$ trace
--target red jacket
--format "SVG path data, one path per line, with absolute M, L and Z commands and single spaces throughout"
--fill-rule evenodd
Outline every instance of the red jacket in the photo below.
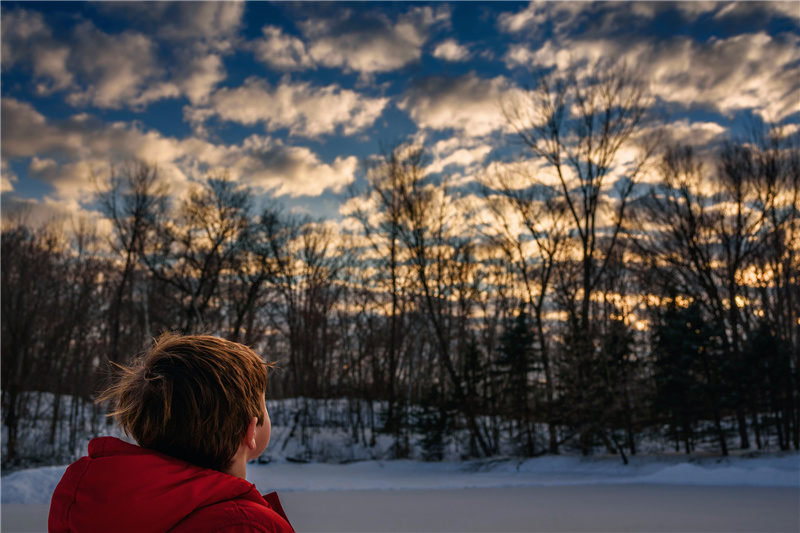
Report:
M 61 532 L 89 533 L 156 532 L 283 533 L 293 533 L 275 492 L 262 497 L 253 484 L 234 476 L 200 467 L 108 436 L 91 440 L 88 448 L 89 454 L 69 466 L 55 490 L 51 502 L 48 524 L 50 533 Z

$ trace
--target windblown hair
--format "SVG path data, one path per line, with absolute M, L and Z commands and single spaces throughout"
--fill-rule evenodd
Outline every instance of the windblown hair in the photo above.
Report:
M 257 416 L 259 425 L 264 423 L 265 412 L 263 402 L 267 384 L 267 364 L 249 348 L 243 345 L 215 337 L 198 335 L 186 336 L 167 332 L 158 337 L 150 349 L 127 366 L 120 366 L 121 374 L 112 385 L 98 396 L 97 402 L 112 402 L 113 409 L 109 416 L 114 416 L 127 435 L 133 437 L 140 446 L 163 453 L 199 466 L 221 471 L 227 468 L 238 449 L 250 420 Z

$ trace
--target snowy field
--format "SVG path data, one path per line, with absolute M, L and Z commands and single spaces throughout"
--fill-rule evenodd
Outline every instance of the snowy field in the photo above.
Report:
M 352 436 L 352 405 L 344 399 L 313 404 L 311 426 L 296 427 L 303 399 L 268 402 L 273 424 L 272 440 L 265 454 L 268 464 L 249 464 L 247 478 L 263 492 L 278 491 L 296 531 L 380 532 L 385 531 L 549 531 L 553 532 L 602 531 L 705 531 L 800 532 L 800 454 L 753 452 L 722 459 L 709 443 L 701 443 L 698 455 L 673 454 L 657 440 L 643 443 L 644 454 L 630 458 L 630 465 L 624 465 L 618 456 L 547 456 L 529 460 L 501 459 L 459 462 L 468 439 L 452 438 L 443 451 L 449 461 L 389 460 L 393 440 L 385 434 L 372 435 L 368 425 Z M 22 428 L 19 449 L 23 456 L 35 452 L 54 464 L 70 462 L 85 452 L 87 441 L 99 432 L 121 436 L 116 426 L 106 426 L 97 412 L 81 402 L 78 432 L 72 437 L 64 424 L 58 424 L 53 445 L 48 446 L 52 397 L 38 394 L 27 401 L 30 424 Z M 1 531 L 45 531 L 50 497 L 66 465 L 23 469 L 5 473 L 0 480 Z M 411 457 L 417 459 L 423 456 L 417 435 L 412 437 Z M 62 398 L 62 412 L 70 412 L 71 398 Z M 361 403 L 356 405 L 363 420 L 370 414 Z M 546 437 L 545 427 L 539 429 L 540 445 Z M 2 445 L 8 437 L 3 426 Z
M 304 531 L 800 531 L 800 454 L 765 454 L 754 457 L 696 457 L 689 459 L 683 456 L 635 457 L 625 466 L 617 457 L 543 457 L 537 459 L 431 463 L 412 461 L 366 461 L 340 465 L 317 463 L 299 464 L 283 460 L 248 466 L 248 478 L 263 492 L 278 490 L 296 530 Z M 2 478 L 2 531 L 45 531 L 49 498 L 65 466 L 20 470 Z

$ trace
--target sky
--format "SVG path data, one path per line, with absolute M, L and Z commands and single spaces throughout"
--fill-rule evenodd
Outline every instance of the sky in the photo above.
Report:
M 793 2 L 528 2 L 301 2 L 51 2 L 2 2 L 2 218 L 22 209 L 36 222 L 61 214 L 94 215 L 95 176 L 105 176 L 110 166 L 139 158 L 156 164 L 178 198 L 191 183 L 222 172 L 252 188 L 259 199 L 275 198 L 293 211 L 332 220 L 341 217 L 349 190 L 363 188 L 371 159 L 401 142 L 425 145 L 429 172 L 467 188 L 491 162 L 524 157 L 500 105 L 534 83 L 538 72 L 564 68 L 570 61 L 621 60 L 649 81 L 657 112 L 664 118 L 671 139 L 709 148 L 741 134 L 753 118 L 796 126 L 800 123 L 800 4 Z

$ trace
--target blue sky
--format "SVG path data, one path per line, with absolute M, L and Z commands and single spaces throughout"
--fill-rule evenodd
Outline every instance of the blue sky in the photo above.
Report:
M 650 83 L 658 111 L 666 117 L 671 138 L 709 148 L 740 132 L 751 117 L 797 126 L 800 115 L 800 4 L 789 2 L 652 2 L 583 3 L 579 2 L 296 3 L 2 2 L 2 204 L 4 217 L 25 205 L 34 218 L 91 211 L 92 173 L 101 175 L 115 162 L 138 158 L 157 163 L 178 197 L 193 182 L 222 169 L 264 197 L 276 197 L 293 210 L 336 219 L 349 186 L 363 184 L 366 163 L 383 148 L 411 140 L 426 145 L 430 170 L 467 187 L 490 162 L 518 157 L 521 151 L 498 105 L 532 83 L 537 71 L 562 68 L 571 60 L 618 59 L 639 70 Z

